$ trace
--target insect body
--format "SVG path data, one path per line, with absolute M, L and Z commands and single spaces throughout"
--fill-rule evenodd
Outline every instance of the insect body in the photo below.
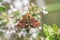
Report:
M 40 26 L 40 22 L 38 22 L 35 18 L 34 19 L 30 13 L 27 13 L 23 18 L 20 22 L 19 20 L 19 23 L 16 25 L 22 28 L 25 28 L 29 26 L 35 28 L 35 27 L 39 27 Z

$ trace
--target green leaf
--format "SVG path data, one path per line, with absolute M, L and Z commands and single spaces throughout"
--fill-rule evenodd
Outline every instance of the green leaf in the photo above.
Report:
M 53 29 L 55 33 L 58 33 L 58 26 L 55 24 L 53 24 Z
M 20 15 L 19 11 L 13 12 L 14 13 L 14 17 L 15 15 L 16 17 Z
M 4 33 L 0 31 L 0 35 L 1 37 Z
M 0 20 L 3 20 L 2 16 L 1 18 L 0 16 Z
M 3 1 L 1 0 L 0 0 L 1 3 Z
M 50 36 L 46 37 L 46 39 L 44 40 L 55 40 L 51 37 Z
M 44 24 L 43 31 L 44 29 L 44 34 L 47 38 L 47 36 L 52 36 L 54 33 L 53 28 L 49 25 Z
M 2 12 L 6 10 L 7 9 L 3 6 L 0 6 L 0 12 Z
M 44 34 L 46 37 L 49 36 L 48 27 L 45 23 L 43 28 Z
M 50 36 L 52 36 L 54 33 L 53 29 L 49 24 L 48 27 L 48 31 Z

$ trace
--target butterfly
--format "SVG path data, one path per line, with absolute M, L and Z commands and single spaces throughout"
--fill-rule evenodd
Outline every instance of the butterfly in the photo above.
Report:
M 23 28 L 27 28 L 29 26 L 35 28 L 35 27 L 39 27 L 40 26 L 40 22 L 38 21 L 34 18 L 32 16 L 30 13 L 28 13 L 23 17 L 22 21 L 21 19 L 17 25 L 19 27 Z

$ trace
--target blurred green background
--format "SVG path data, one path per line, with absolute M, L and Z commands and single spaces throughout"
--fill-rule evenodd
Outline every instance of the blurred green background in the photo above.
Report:
M 42 22 L 44 25 L 45 23 L 50 25 L 57 24 L 59 27 L 60 25 L 60 0 L 45 0 L 46 2 L 48 14 L 44 16 L 43 15 Z

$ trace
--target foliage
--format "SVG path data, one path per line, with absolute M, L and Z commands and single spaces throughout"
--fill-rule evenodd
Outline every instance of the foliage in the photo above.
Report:
M 60 40 L 60 34 L 58 28 L 59 27 L 55 24 L 53 24 L 53 26 L 48 25 L 44 24 L 43 30 L 45 38 L 45 40 Z
M 0 31 L 0 35 L 1 37 L 4 33 Z
M 4 6 L 0 6 L 0 12 L 2 12 L 6 10 L 6 7 Z
M 14 11 L 16 12 L 13 12 L 15 17 L 19 16 L 20 15 L 19 11 Z
M 1 0 L 0 0 L 1 3 L 3 1 Z
M 3 26 L 5 26 L 6 25 L 8 21 L 8 17 L 7 13 L 3 12 L 1 13 L 0 14 L 0 27 Z

